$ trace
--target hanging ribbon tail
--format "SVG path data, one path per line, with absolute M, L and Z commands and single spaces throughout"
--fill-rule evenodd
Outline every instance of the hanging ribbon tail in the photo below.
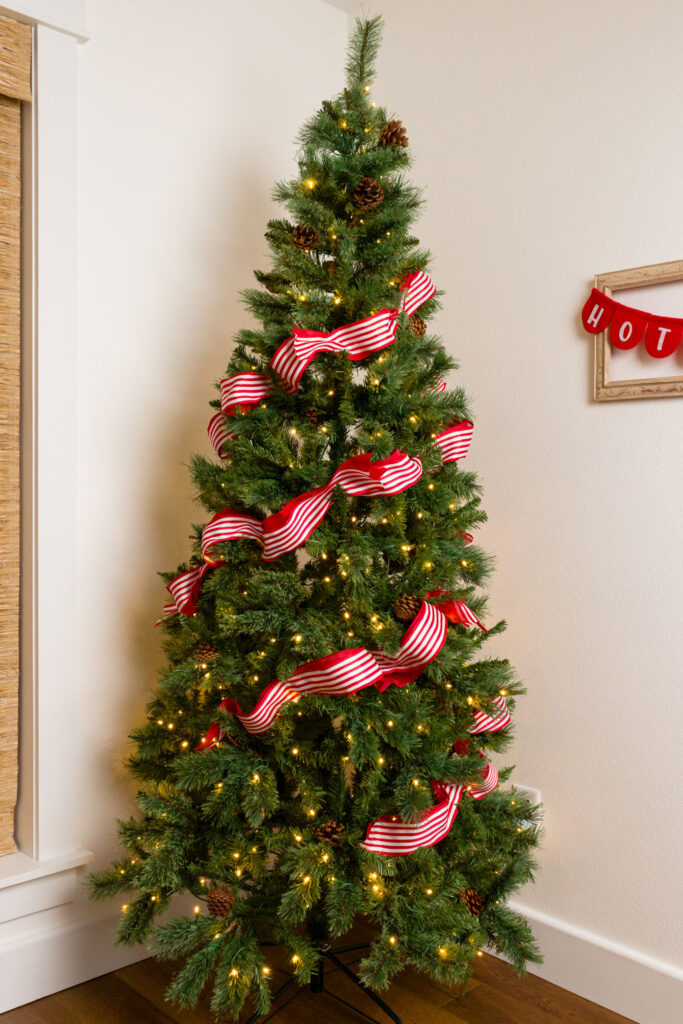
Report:
M 223 731 L 218 723 L 212 723 L 209 728 L 205 736 L 201 741 L 194 749 L 197 750 L 207 750 L 217 745 L 222 737 Z
M 418 849 L 435 845 L 448 834 L 457 815 L 460 800 L 464 790 L 463 786 L 447 783 L 432 783 L 435 797 L 438 802 L 424 813 L 418 822 L 410 823 L 405 822 L 395 815 L 384 816 L 368 826 L 365 841 L 359 845 L 371 852 L 392 856 L 403 856 L 411 854 Z
M 403 310 L 410 318 L 418 308 L 435 295 L 436 289 L 429 276 L 423 271 L 417 271 L 408 275 L 401 287 L 405 294 L 403 300 Z
M 217 412 L 211 419 L 207 428 L 207 432 L 212 445 L 218 456 L 223 460 L 228 459 L 228 453 L 224 450 L 228 441 L 235 440 L 237 435 L 230 431 L 223 412 Z
M 453 424 L 434 439 L 434 446 L 441 450 L 443 463 L 456 461 L 467 456 L 471 445 L 474 427 L 471 421 L 467 420 Z
M 480 799 L 496 788 L 499 780 L 497 769 L 486 758 L 484 751 L 479 748 L 478 752 L 483 759 L 486 760 L 486 764 L 479 774 L 484 782 L 470 785 L 466 787 L 467 794 L 474 799 Z M 460 756 L 466 756 L 470 754 L 470 740 L 460 740 L 453 743 L 453 751 Z
M 163 622 L 167 619 L 172 617 L 178 614 L 178 609 L 174 601 L 173 603 L 169 604 L 163 606 L 161 615 L 154 624 L 154 628 L 158 627 Z
M 489 632 L 478 617 L 463 601 L 451 599 L 438 603 L 438 607 L 451 624 L 463 624 L 468 628 L 474 626 L 478 627 L 485 633 Z
M 209 728 L 205 736 L 194 749 L 199 750 L 209 749 L 219 743 L 225 733 L 219 723 L 212 723 Z M 232 698 L 224 698 L 219 705 L 220 709 L 239 715 L 241 711 L 239 704 Z
M 245 410 L 259 403 L 272 389 L 271 380 L 263 373 L 242 373 L 220 380 L 221 400 L 221 411 L 212 417 L 207 428 L 208 437 L 220 459 L 225 460 L 228 456 L 225 450 L 228 441 L 236 440 L 237 435 L 230 430 L 226 417 L 232 417 L 240 410 Z
M 491 792 L 497 787 L 499 779 L 498 771 L 491 762 L 487 762 L 485 767 L 480 773 L 482 779 L 482 783 L 467 786 L 467 795 L 476 800 L 481 799 Z M 484 757 L 483 751 L 479 751 Z
M 331 332 L 308 330 L 294 326 L 292 335 L 278 348 L 271 360 L 271 368 L 285 381 L 285 390 L 292 394 L 297 391 L 302 377 L 310 362 L 323 352 L 345 352 L 349 360 L 359 360 L 392 344 L 395 340 L 397 327 L 397 310 L 384 309 L 366 318 L 340 327 Z
M 498 786 L 499 777 L 495 766 L 488 762 L 479 774 L 483 782 L 465 787 L 453 783 L 433 782 L 432 786 L 437 803 L 423 814 L 417 823 L 406 823 L 398 815 L 385 815 L 368 826 L 365 841 L 359 845 L 371 852 L 391 856 L 410 855 L 418 849 L 433 846 L 448 835 L 458 812 L 460 801 L 464 791 L 473 799 L 480 800 Z M 484 757 L 483 751 L 478 752 Z
M 188 616 L 196 612 L 197 603 L 203 578 L 210 567 L 205 564 L 185 572 L 176 577 L 166 586 L 174 599 L 174 603 L 164 607 L 162 619 L 178 613 Z M 158 620 L 157 625 L 163 620 Z
M 427 392 L 437 394 L 444 392 L 447 388 L 447 383 L 445 379 L 439 378 L 435 384 L 431 385 L 426 388 Z
M 504 696 L 499 696 L 494 699 L 492 703 L 494 707 L 498 709 L 492 716 L 479 709 L 474 712 L 474 724 L 467 730 L 470 734 L 474 735 L 486 732 L 497 732 L 510 725 L 511 719 Z
M 378 690 L 383 693 L 390 684 L 402 687 L 414 681 L 437 656 L 443 647 L 446 640 L 448 624 L 443 614 L 436 606 L 424 601 L 419 612 L 404 635 L 398 652 L 390 656 L 381 650 L 373 652 L 374 658 L 382 670 L 382 679 L 376 684 Z

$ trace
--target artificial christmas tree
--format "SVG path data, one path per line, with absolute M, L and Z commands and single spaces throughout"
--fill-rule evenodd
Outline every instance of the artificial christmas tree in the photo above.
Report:
M 375 925 L 375 937 L 359 967 L 363 984 L 378 991 L 407 964 L 449 985 L 467 979 L 480 948 L 490 943 L 520 968 L 539 957 L 526 921 L 505 906 L 506 897 L 531 877 L 538 813 L 487 758 L 507 745 L 514 696 L 522 691 L 507 660 L 477 657 L 483 642 L 505 624 L 485 629 L 483 585 L 491 566 L 469 532 L 485 519 L 475 476 L 461 467 L 474 431 L 463 390 L 447 390 L 443 377 L 456 365 L 425 325 L 439 304 L 427 270 L 428 256 L 410 232 L 420 197 L 403 176 L 409 162 L 406 131 L 369 97 L 381 25 L 377 19 L 358 23 L 350 45 L 345 92 L 322 107 L 300 134 L 299 176 L 274 188 L 292 219 L 272 220 L 266 230 L 274 266 L 255 275 L 262 287 L 244 292 L 247 306 L 261 327 L 240 330 L 208 431 L 219 459 L 193 458 L 193 472 L 199 500 L 210 518 L 196 533 L 193 560 L 164 577 L 173 599 L 162 618 L 168 666 L 153 694 L 146 723 L 135 732 L 130 767 L 139 781 L 139 815 L 118 825 L 126 855 L 91 880 L 96 898 L 126 893 L 118 940 L 129 945 L 152 936 L 160 957 L 187 957 L 167 996 L 188 1007 L 211 982 L 213 1012 L 238 1014 L 248 996 L 265 1013 L 272 997 L 263 943 L 285 946 L 296 982 L 322 988 L 321 952 L 361 914 Z M 195 914 L 157 923 L 174 893 L 194 895 Z

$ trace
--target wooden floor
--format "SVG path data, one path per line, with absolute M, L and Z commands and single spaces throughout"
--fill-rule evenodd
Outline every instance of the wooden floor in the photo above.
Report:
M 486 954 L 480 961 L 464 996 L 435 987 L 428 980 L 409 971 L 401 973 L 383 997 L 405 1024 L 634 1024 L 627 1019 L 556 986 L 530 975 L 520 980 L 507 964 Z M 1 1015 L 3 1024 L 213 1024 L 207 999 L 193 1011 L 180 1010 L 165 1003 L 162 995 L 173 973 L 173 965 L 149 959 Z M 279 1010 L 274 1019 L 278 1024 L 364 1024 L 371 1015 L 380 1024 L 389 1024 L 389 1018 L 338 969 L 326 968 L 326 988 L 362 1012 L 353 1011 L 328 994 L 315 995 L 305 989 L 292 1002 L 290 990 L 265 1020 Z M 275 988 L 285 976 L 278 967 L 279 958 L 276 952 L 271 959 Z M 359 953 L 349 953 L 340 958 L 352 966 Z M 363 935 L 355 931 L 347 942 L 362 941 Z

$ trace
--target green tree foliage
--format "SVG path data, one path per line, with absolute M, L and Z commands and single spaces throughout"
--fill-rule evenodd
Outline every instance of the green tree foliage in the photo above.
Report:
M 286 945 L 300 982 L 310 979 L 321 937 L 342 935 L 360 914 L 376 925 L 376 937 L 360 967 L 364 982 L 380 990 L 407 964 L 447 985 L 467 978 L 479 949 L 490 942 L 520 968 L 539 956 L 526 922 L 504 905 L 510 894 L 531 878 L 539 810 L 505 784 L 478 802 L 464 797 L 452 830 L 439 844 L 404 857 L 374 856 L 360 847 L 368 823 L 389 812 L 411 820 L 433 803 L 431 780 L 471 783 L 483 763 L 477 750 L 453 757 L 453 741 L 467 739 L 472 713 L 505 691 L 511 710 L 521 689 L 507 660 L 479 657 L 485 633 L 452 625 L 444 649 L 415 682 L 380 693 L 373 686 L 347 698 L 308 696 L 284 706 L 269 731 L 254 738 L 217 705 L 229 694 L 250 711 L 267 682 L 286 679 L 304 662 L 351 647 L 396 651 L 406 626 L 392 618 L 391 605 L 402 592 L 422 596 L 439 587 L 453 591 L 483 618 L 490 559 L 476 545 L 465 549 L 462 534 L 484 521 L 476 475 L 454 462 L 443 466 L 431 438 L 454 421 L 472 417 L 462 389 L 431 390 L 456 364 L 429 330 L 419 337 L 401 313 L 395 344 L 356 363 L 341 353 L 322 354 L 310 364 L 295 395 L 284 393 L 268 363 L 293 326 L 328 331 L 400 303 L 400 282 L 407 272 L 427 268 L 429 256 L 411 232 L 421 198 L 405 177 L 410 161 L 407 147 L 379 144 L 388 113 L 370 98 L 381 24 L 375 19 L 358 23 L 349 48 L 346 89 L 320 108 L 300 133 L 297 177 L 274 187 L 288 217 L 268 222 L 271 269 L 255 273 L 260 287 L 245 292 L 246 306 L 260 326 L 238 331 L 227 374 L 258 370 L 275 382 L 268 400 L 236 417 L 227 460 L 194 456 L 192 467 L 199 502 L 208 518 L 226 506 L 262 518 L 300 494 L 326 483 L 342 461 L 361 452 L 383 459 L 397 449 L 422 458 L 426 472 L 416 485 L 395 497 L 352 498 L 337 488 L 330 512 L 302 549 L 266 564 L 254 540 L 234 540 L 218 548 L 225 562 L 203 580 L 196 615 L 170 617 L 163 626 L 168 664 L 149 703 L 146 723 L 134 732 L 130 768 L 139 781 L 137 817 L 118 823 L 125 856 L 91 879 L 94 898 L 124 897 L 118 941 L 131 945 L 151 938 L 158 956 L 187 959 L 167 994 L 181 1005 L 190 1006 L 211 981 L 215 1014 L 237 1014 L 249 995 L 263 1011 L 270 1004 L 262 941 Z M 364 176 L 379 181 L 385 198 L 374 210 L 360 210 L 352 195 Z M 233 890 L 236 905 L 222 920 L 207 914 L 207 893 L 217 885 Z M 191 893 L 200 909 L 190 918 L 159 919 L 177 893 Z M 496 754 L 509 744 L 510 729 L 477 737 L 476 747 Z M 318 242 L 309 252 L 292 244 L 295 225 L 316 229 Z M 343 824 L 344 832 L 333 844 L 319 839 L 315 829 L 327 820 Z M 214 720 L 225 730 L 218 747 L 194 749 Z M 484 900 L 481 914 L 472 913 L 459 894 L 471 888 Z M 426 322 L 438 307 L 438 295 L 419 310 Z M 191 564 L 200 564 L 200 527 Z M 207 661 L 206 644 L 218 655 Z

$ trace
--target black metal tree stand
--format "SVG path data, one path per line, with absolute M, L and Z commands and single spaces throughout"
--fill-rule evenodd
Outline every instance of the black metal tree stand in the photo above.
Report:
M 325 987 L 325 975 L 323 970 L 327 959 L 367 995 L 384 1013 L 395 1024 L 402 1024 L 401 1020 L 381 998 L 363 984 L 361 980 L 346 964 L 339 959 L 340 954 L 359 950 L 369 947 L 367 942 L 332 949 L 327 942 L 321 944 L 321 951 L 317 969 L 311 974 L 310 991 L 316 994 L 324 993 L 374 1024 L 381 1024 L 377 1020 Z M 273 994 L 273 1004 L 296 983 L 296 976 L 290 976 Z M 266 1015 L 255 1012 L 245 1023 L 254 1024 Z M 278 1008 L 272 1013 L 273 1017 L 279 1012 Z M 275 945 L 269 942 L 262 945 Z

